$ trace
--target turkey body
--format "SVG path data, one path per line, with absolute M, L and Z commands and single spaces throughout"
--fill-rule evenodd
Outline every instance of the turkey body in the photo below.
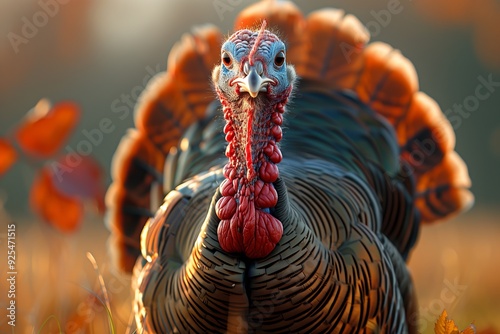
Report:
M 142 273 L 144 278 L 140 286 L 140 308 L 154 307 L 151 311 L 165 317 L 159 322 L 163 328 L 141 318 L 152 331 L 211 333 L 348 333 L 407 332 L 404 295 L 408 299 L 406 307 L 414 313 L 411 281 L 403 260 L 396 248 L 382 233 L 381 207 L 377 196 L 364 175 L 369 156 L 397 164 L 398 153 L 392 128 L 371 110 L 348 94 L 338 93 L 321 93 L 317 87 L 309 91 L 304 89 L 298 92 L 297 102 L 289 109 L 282 149 L 284 158 L 280 166 L 281 179 L 277 188 L 288 200 L 282 199 L 272 211 L 284 224 L 284 234 L 276 249 L 267 258 L 256 260 L 227 254 L 218 246 L 216 229 L 218 221 L 210 206 L 212 199 L 223 179 L 220 153 L 225 144 L 221 129 L 224 120 L 206 121 L 192 126 L 205 133 L 213 133 L 216 138 L 205 138 L 201 141 L 186 137 L 192 147 L 187 151 L 177 150 L 178 159 L 195 160 L 188 155 L 202 155 L 201 165 L 212 170 L 194 176 L 175 190 L 176 196 L 167 197 L 164 210 L 160 210 L 145 231 L 147 240 L 154 240 L 155 248 L 150 250 L 150 259 Z M 202 152 L 211 150 L 219 146 L 213 155 Z M 396 272 L 395 265 L 404 269 Z M 414 228 L 412 238 L 416 237 Z
M 311 13 L 307 18 L 290 2 L 262 1 L 242 11 L 236 21 L 235 33 L 223 43 L 222 34 L 213 26 L 201 27 L 185 37 L 170 53 L 167 71 L 155 77 L 137 107 L 134 128 L 122 140 L 113 161 L 113 183 L 107 193 L 108 219 L 116 262 L 123 270 L 134 271 L 135 317 L 138 332 L 151 333 L 416 333 L 418 320 L 417 302 L 406 261 L 416 242 L 421 225 L 441 220 L 470 207 L 473 200 L 466 166 L 454 150 L 454 131 L 436 103 L 418 89 L 416 74 L 410 62 L 387 44 L 373 43 L 365 47 L 369 36 L 358 20 L 340 10 L 326 9 Z M 274 34 L 264 29 L 267 21 L 287 40 L 285 61 L 285 44 Z M 244 29 L 265 19 L 259 31 Z

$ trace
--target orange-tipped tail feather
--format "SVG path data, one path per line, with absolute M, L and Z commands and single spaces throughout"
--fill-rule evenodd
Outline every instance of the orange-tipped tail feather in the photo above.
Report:
M 176 147 L 185 130 L 193 123 L 204 117 L 208 104 L 213 101 L 214 95 L 209 83 L 211 70 L 218 61 L 222 35 L 214 26 L 204 26 L 194 30 L 193 35 L 186 34 L 179 43 L 174 46 L 168 58 L 167 72 L 159 74 L 150 82 L 141 96 L 135 114 L 136 130 L 131 130 L 121 142 L 113 159 L 112 174 L 113 182 L 108 191 L 106 201 L 108 209 L 107 224 L 112 233 L 111 242 L 116 265 L 123 270 L 131 271 L 140 252 L 140 234 L 146 222 L 156 210 L 155 203 L 160 203 L 163 196 L 163 170 L 166 158 L 171 148 Z
M 414 176 L 417 190 L 415 204 L 421 213 L 422 222 L 432 222 L 444 219 L 471 206 L 473 202 L 473 196 L 469 190 L 470 182 L 466 166 L 454 150 L 455 138 L 453 129 L 435 101 L 420 91 L 416 71 L 411 62 L 398 51 L 385 43 L 377 42 L 368 44 L 369 34 L 365 28 L 354 16 L 345 14 L 342 10 L 326 9 L 316 11 L 303 18 L 295 6 L 288 2 L 267 2 L 263 1 L 244 10 L 239 16 L 236 27 L 240 28 L 245 24 L 254 23 L 258 18 L 265 17 L 271 27 L 276 26 L 287 35 L 300 29 L 301 33 L 291 38 L 292 50 L 288 51 L 290 62 L 294 65 L 299 77 L 319 82 L 325 87 L 335 90 L 350 90 L 355 92 L 361 100 L 389 121 L 394 128 L 401 151 L 400 159 L 404 167 L 403 174 Z M 286 18 L 292 18 L 288 23 Z

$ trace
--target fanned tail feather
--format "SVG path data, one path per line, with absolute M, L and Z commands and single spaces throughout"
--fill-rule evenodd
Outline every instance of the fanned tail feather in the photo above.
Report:
M 395 203 L 403 199 L 414 202 L 423 222 L 437 221 L 469 208 L 474 199 L 469 190 L 470 182 L 466 166 L 454 150 L 455 141 L 453 129 L 435 101 L 419 90 L 416 72 L 411 62 L 390 46 L 379 42 L 369 44 L 369 33 L 355 17 L 337 9 L 326 9 L 313 12 L 305 17 L 293 3 L 285 1 L 261 1 L 243 10 L 236 19 L 235 29 L 257 26 L 266 18 L 270 29 L 275 31 L 286 41 L 288 62 L 294 65 L 300 78 L 320 83 L 325 89 L 353 91 L 361 101 L 368 105 L 391 124 L 394 129 L 400 149 L 401 174 L 404 187 L 397 186 L 400 195 L 393 198 Z M 114 158 L 116 169 L 107 199 L 110 210 L 108 223 L 118 244 L 119 264 L 122 269 L 130 270 L 139 252 L 137 235 L 147 219 L 147 215 L 137 215 L 138 211 L 146 213 L 151 209 L 151 189 L 164 181 L 161 177 L 165 160 L 170 150 L 176 147 L 182 135 L 188 127 L 205 116 L 207 106 L 215 99 L 210 84 L 210 72 L 219 60 L 222 35 L 215 27 L 205 26 L 194 31 L 192 35 L 185 35 L 170 53 L 166 73 L 158 76 L 145 91 L 136 110 L 135 121 L 137 133 L 132 133 L 122 143 Z M 406 222 L 416 220 L 412 211 L 399 214 Z M 379 184 L 390 184 L 389 179 Z M 380 197 L 385 192 L 378 191 Z
M 418 83 L 415 70 L 409 60 L 403 57 L 401 53 L 382 43 L 374 43 L 365 49 L 364 54 L 366 65 L 358 75 L 359 81 L 353 88 L 362 100 L 390 122 L 395 130 L 400 148 L 400 158 L 403 168 L 401 175 L 408 177 L 414 175 L 416 185 L 415 204 L 420 211 L 422 222 L 429 223 L 442 220 L 469 208 L 473 202 L 473 196 L 469 189 L 471 184 L 465 164 L 454 150 L 455 142 L 455 135 L 450 123 L 434 100 L 418 90 Z
M 324 9 L 313 12 L 304 18 L 296 7 L 290 2 L 262 1 L 242 11 L 237 19 L 235 27 L 239 28 L 253 24 L 265 18 L 271 28 L 275 26 L 283 38 L 289 41 L 287 56 L 301 78 L 319 82 L 325 87 L 336 90 L 353 90 L 359 98 L 387 120 L 394 128 L 400 148 L 400 159 L 403 169 L 401 173 L 404 177 L 414 176 L 416 191 L 414 202 L 421 215 L 422 222 L 428 223 L 444 219 L 469 208 L 473 202 L 473 196 L 469 190 L 470 182 L 466 166 L 454 150 L 455 140 L 454 132 L 450 124 L 435 101 L 423 93 L 419 91 L 417 74 L 411 62 L 398 51 L 385 43 L 377 42 L 369 44 L 369 32 L 355 17 L 337 9 Z
M 179 139 L 187 128 L 196 121 L 204 117 L 207 106 L 214 100 L 214 94 L 210 85 L 210 75 L 213 68 L 219 60 L 219 51 L 222 40 L 222 36 L 217 28 L 210 26 L 204 26 L 194 30 L 192 35 L 188 34 L 184 35 L 180 42 L 173 47 L 169 55 L 167 70 L 161 83 L 155 85 L 157 89 L 152 90 L 146 89 L 146 95 L 141 99 L 142 103 L 138 106 L 135 119 L 136 126 L 139 131 L 147 133 L 150 140 L 166 155 L 172 146 L 176 146 Z
M 215 99 L 209 82 L 211 70 L 218 61 L 222 36 L 218 29 L 212 26 L 203 26 L 194 30 L 192 34 L 185 34 L 181 41 L 174 46 L 168 57 L 167 71 L 158 75 L 152 79 L 141 96 L 135 114 L 135 130 L 130 130 L 122 140 L 113 158 L 112 169 L 113 182 L 108 191 L 106 199 L 108 209 L 107 224 L 112 233 L 111 240 L 115 263 L 120 269 L 130 272 L 140 254 L 140 234 L 146 222 L 155 211 L 157 203 L 161 203 L 164 194 L 162 190 L 164 185 L 163 169 L 168 152 L 178 145 L 179 140 L 189 126 L 204 117 L 208 105 Z
M 423 221 L 428 222 L 438 221 L 451 214 L 460 212 L 469 209 L 475 199 L 469 190 L 471 183 L 466 164 L 455 151 L 448 151 L 440 163 L 428 172 L 421 176 L 417 185 L 416 205 L 420 210 Z
M 247 28 L 265 19 L 269 22 L 269 28 L 275 30 L 286 41 L 288 62 L 294 65 L 301 78 L 315 81 L 319 80 L 328 83 L 334 83 L 339 87 L 353 85 L 355 80 L 351 73 L 361 66 L 359 53 L 369 39 L 369 34 L 360 22 L 352 15 L 345 15 L 344 11 L 337 9 L 326 9 L 313 12 L 305 19 L 301 12 L 293 3 L 286 1 L 261 1 L 243 10 L 236 19 L 235 29 Z
M 161 184 L 164 155 L 150 142 L 145 134 L 131 128 L 128 133 L 123 137 L 114 156 L 112 164 L 112 174 L 113 182 L 106 193 L 106 202 L 107 210 L 106 223 L 111 232 L 110 247 L 114 263 L 120 268 L 126 270 L 131 270 L 134 265 L 136 257 L 140 255 L 140 234 L 144 225 L 154 212 L 151 207 L 151 203 L 157 202 L 163 195 L 161 191 L 152 192 L 155 184 Z

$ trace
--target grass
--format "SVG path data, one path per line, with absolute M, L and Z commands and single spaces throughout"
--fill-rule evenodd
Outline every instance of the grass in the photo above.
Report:
M 39 222 L 23 221 L 16 221 L 16 250 L 17 254 L 16 299 L 16 322 L 15 333 L 126 333 L 131 312 L 132 298 L 129 276 L 112 269 L 106 247 L 107 231 L 99 217 L 90 217 L 81 230 L 72 235 L 64 235 Z M 12 329 L 5 320 L 3 315 L 0 319 L 0 333 L 11 333 Z M 0 291 L 6 291 L 6 281 L 1 273 Z M 3 295 L 0 299 L 0 307 L 5 310 L 8 301 Z M 6 254 L 5 242 L 0 244 L 0 252 Z

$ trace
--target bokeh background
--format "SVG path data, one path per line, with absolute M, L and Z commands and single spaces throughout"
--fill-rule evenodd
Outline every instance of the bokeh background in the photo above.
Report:
M 399 49 L 414 63 L 420 78 L 420 88 L 436 100 L 452 122 L 457 136 L 457 152 L 467 161 L 477 202 L 471 211 L 447 223 L 423 228 L 419 243 L 410 260 L 419 296 L 422 316 L 419 320 L 423 332 L 429 332 L 444 307 L 462 328 L 472 321 L 480 328 L 500 328 L 500 253 L 497 240 L 500 236 L 500 69 L 500 2 L 496 0 L 373 0 L 369 2 L 358 0 L 300 0 L 295 3 L 305 14 L 323 7 L 337 7 L 355 15 L 368 27 L 374 41 L 384 41 Z M 236 13 L 254 1 L 246 0 L 118 0 L 0 0 L 0 132 L 1 136 L 9 136 L 23 117 L 43 96 L 54 102 L 72 100 L 80 106 L 82 113 L 78 126 L 63 150 L 74 149 L 85 137 L 83 132 L 98 129 L 103 118 L 112 119 L 113 131 L 104 135 L 102 142 L 92 147 L 92 155 L 102 166 L 106 183 L 110 182 L 109 169 L 112 155 L 126 129 L 133 126 L 133 108 L 122 101 L 128 95 L 132 104 L 151 75 L 165 69 L 168 53 L 175 42 L 196 25 L 211 23 L 230 34 Z M 96 273 L 85 254 L 90 251 L 95 257 L 108 288 L 118 333 L 124 331 L 130 312 L 129 278 L 113 271 L 106 250 L 107 233 L 102 216 L 89 209 L 79 230 L 71 234 L 58 233 L 30 211 L 28 196 L 38 164 L 28 161 L 20 161 L 0 178 L 1 228 L 0 235 L 5 241 L 6 225 L 13 221 L 17 224 L 18 280 L 19 287 L 16 332 L 22 333 L 40 329 L 49 318 L 42 332 L 58 332 L 56 317 L 63 328 L 71 319 L 85 330 L 107 329 L 106 311 L 89 291 L 100 291 Z M 32 22 L 47 3 L 55 3 L 54 13 L 27 38 L 22 35 L 26 20 Z M 473 111 L 456 114 L 456 105 L 472 103 L 483 80 L 493 81 L 488 98 L 468 107 Z M 4 310 L 7 300 L 2 279 L 0 297 L 0 329 L 6 328 Z M 122 119 L 113 110 L 113 105 L 126 106 L 130 112 Z M 14 34 L 26 39 L 13 43 Z M 1 254 L 6 254 L 3 241 L 0 245 Z

